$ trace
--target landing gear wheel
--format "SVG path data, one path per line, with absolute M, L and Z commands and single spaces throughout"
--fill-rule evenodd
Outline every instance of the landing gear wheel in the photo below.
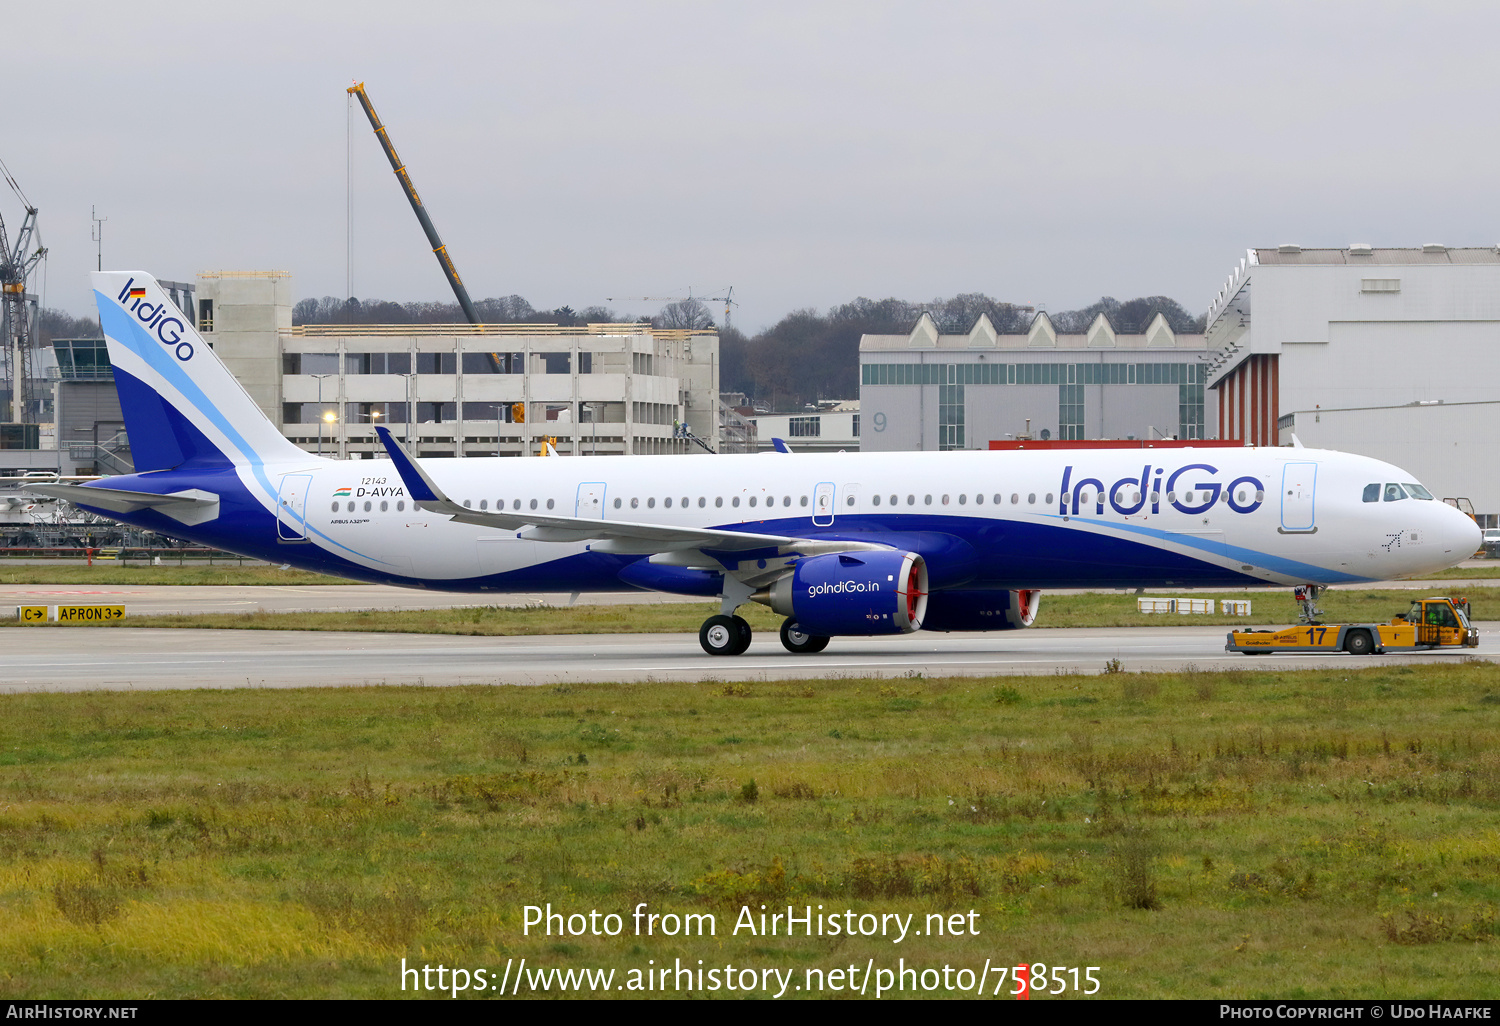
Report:
M 737 655 L 743 654 L 750 646 L 753 636 L 753 631 L 747 620 L 735 614 L 731 618 L 738 634 L 738 641 L 730 654 Z
M 1359 630 L 1350 632 L 1345 641 L 1344 650 L 1352 655 L 1359 656 L 1371 654 L 1374 648 L 1374 643 L 1368 631 Z
M 793 618 L 787 618 L 780 627 L 780 641 L 787 650 L 795 654 L 810 654 L 819 652 L 825 649 L 831 639 L 827 637 L 814 635 L 806 632 Z
M 717 615 L 707 619 L 700 628 L 700 644 L 706 653 L 717 656 L 741 655 L 749 646 L 752 636 L 752 632 L 748 622 L 739 617 Z

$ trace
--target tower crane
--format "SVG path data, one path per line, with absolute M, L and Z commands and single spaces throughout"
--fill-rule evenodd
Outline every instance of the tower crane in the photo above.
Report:
M 1 160 L 0 171 L 23 205 L 25 214 L 13 245 L 0 216 L 0 334 L 3 338 L 5 379 L 10 383 L 11 407 L 9 417 L 13 422 L 30 422 L 33 414 L 28 362 L 34 343 L 27 302 L 35 299 L 26 292 L 26 282 L 31 271 L 47 254 L 36 231 L 37 208 L 29 202 Z
M 632 301 L 673 303 L 688 301 L 724 303 L 724 325 L 726 329 L 732 327 L 731 318 L 731 307 L 739 304 L 733 298 L 733 285 L 726 289 L 724 296 L 693 296 L 690 288 L 688 296 L 684 297 L 606 297 L 607 302 L 623 302 Z

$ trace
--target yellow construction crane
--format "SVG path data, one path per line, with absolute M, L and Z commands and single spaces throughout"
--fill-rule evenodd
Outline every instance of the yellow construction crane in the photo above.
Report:
M 416 191 L 406 168 L 396 151 L 386 128 L 379 118 L 367 93 L 363 82 L 359 82 L 345 90 L 348 94 L 358 99 L 387 158 L 420 224 L 468 322 L 477 326 L 481 324 L 480 318 L 448 252 Z M 491 359 L 497 372 L 502 368 L 500 354 L 490 353 Z

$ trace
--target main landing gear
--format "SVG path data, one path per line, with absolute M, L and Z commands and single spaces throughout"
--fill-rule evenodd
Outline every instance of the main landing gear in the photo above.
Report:
M 783 623 L 780 629 L 780 641 L 787 650 L 795 654 L 812 654 L 824 650 L 831 641 L 830 637 L 814 635 L 807 632 L 792 617 L 788 617 Z
M 700 644 L 706 653 L 713 655 L 742 655 L 748 648 L 752 639 L 752 630 L 747 621 L 736 615 L 716 615 L 707 619 L 700 628 L 699 636 Z
M 715 656 L 731 656 L 743 654 L 752 642 L 752 629 L 746 620 L 734 614 L 735 610 L 752 596 L 754 589 L 727 573 L 724 578 L 724 590 L 721 596 L 721 613 L 705 620 L 699 631 L 700 645 L 707 654 Z M 812 654 L 824 650 L 830 642 L 830 637 L 816 635 L 804 630 L 794 617 L 787 617 L 780 629 L 780 641 L 789 652 L 796 654 Z

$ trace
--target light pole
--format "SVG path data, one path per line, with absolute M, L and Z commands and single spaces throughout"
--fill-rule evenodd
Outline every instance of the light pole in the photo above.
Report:
M 404 444 L 410 446 L 410 426 L 413 417 L 412 402 L 412 389 L 414 374 L 408 373 L 402 375 L 404 380 L 406 401 L 405 406 L 406 410 L 404 420 Z
M 317 379 L 318 385 L 319 423 L 318 455 L 322 456 L 323 422 L 328 419 L 324 414 L 322 409 L 323 399 L 322 395 L 323 379 L 329 376 L 335 376 L 331 373 L 309 375 Z
M 332 431 L 332 425 L 337 421 L 337 415 L 332 411 L 325 412 L 320 422 L 320 456 L 321 450 L 322 426 L 324 422 L 330 425 L 330 431 Z
M 589 409 L 593 426 L 592 455 L 597 456 L 597 431 L 598 419 L 602 403 L 594 402 L 586 404 Z

